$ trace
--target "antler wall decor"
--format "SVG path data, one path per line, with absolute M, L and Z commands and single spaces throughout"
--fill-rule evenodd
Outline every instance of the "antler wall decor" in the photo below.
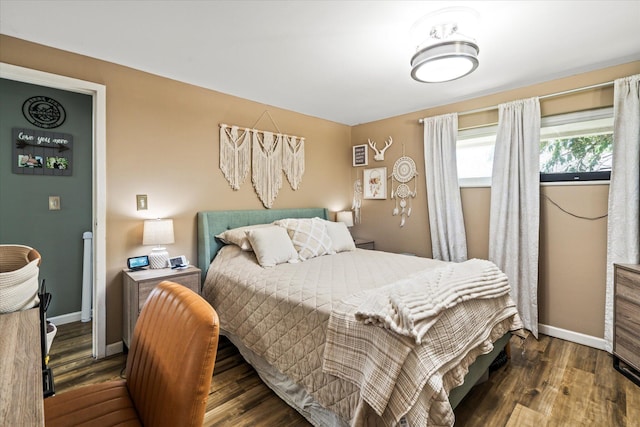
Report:
M 384 159 L 384 153 L 388 147 L 389 148 L 392 145 L 393 141 L 391 136 L 389 136 L 387 140 L 385 142 L 385 147 L 379 151 L 376 147 L 376 143 L 375 141 L 371 141 L 371 139 L 368 139 L 368 143 L 371 148 L 375 151 L 374 159 L 377 161 L 383 161 Z

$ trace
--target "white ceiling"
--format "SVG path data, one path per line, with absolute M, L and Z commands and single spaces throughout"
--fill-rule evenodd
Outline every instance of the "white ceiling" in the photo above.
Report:
M 259 102 L 350 125 L 381 119 L 640 59 L 640 1 L 315 1 L 60 1 L 0 0 L 0 33 L 108 61 Z M 454 5 L 472 6 L 481 16 L 479 67 L 474 73 L 456 81 L 436 84 L 419 83 L 411 79 L 409 61 L 416 47 L 409 34 L 410 26 L 425 13 Z

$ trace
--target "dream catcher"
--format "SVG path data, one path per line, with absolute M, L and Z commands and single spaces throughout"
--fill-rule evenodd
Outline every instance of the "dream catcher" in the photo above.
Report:
M 352 209 L 354 212 L 354 220 L 355 224 L 361 224 L 361 216 L 362 194 L 362 181 L 358 178 L 354 183 L 354 192 L 353 196 Z
M 415 163 L 413 159 L 404 155 L 395 162 L 391 176 L 391 199 L 395 199 L 395 205 L 393 212 L 393 216 L 401 215 L 400 227 L 404 227 L 407 217 L 411 216 L 412 208 L 412 199 L 416 197 L 417 193 L 417 180 L 413 179 L 417 176 Z M 413 192 L 408 183 L 412 180 L 414 180 Z M 399 184 L 394 189 L 395 181 Z

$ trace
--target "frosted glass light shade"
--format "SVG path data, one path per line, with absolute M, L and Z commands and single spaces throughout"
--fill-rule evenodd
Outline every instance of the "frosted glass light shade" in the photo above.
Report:
M 411 75 L 417 82 L 436 83 L 454 80 L 467 75 L 474 71 L 478 66 L 479 45 L 477 39 L 480 17 L 476 11 L 468 7 L 448 7 L 427 14 L 414 23 L 410 31 L 417 48 L 417 52 L 411 59 Z
M 156 246 L 149 255 L 150 268 L 155 269 L 164 268 L 168 266 L 169 255 L 165 248 L 162 245 L 174 243 L 173 219 L 156 219 L 154 220 L 144 220 L 143 239 L 143 245 L 156 245 Z
M 411 61 L 412 69 L 411 75 L 416 80 L 421 82 L 434 83 L 455 80 L 473 72 L 478 66 L 478 46 L 474 43 L 463 41 L 447 41 L 442 43 L 425 48 L 416 53 Z
M 338 211 L 336 215 L 336 221 L 339 222 L 344 222 L 347 227 L 351 227 L 354 225 L 353 220 L 353 216 L 352 211 Z

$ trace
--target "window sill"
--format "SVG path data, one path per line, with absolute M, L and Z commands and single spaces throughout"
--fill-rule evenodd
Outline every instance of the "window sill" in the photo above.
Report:
M 541 187 L 554 186 L 581 186 L 588 185 L 592 186 L 599 185 L 609 185 L 611 181 L 607 180 L 597 180 L 593 181 L 567 181 L 545 182 L 541 182 L 540 185 Z M 459 183 L 459 188 L 491 188 L 491 183 L 464 183 L 466 184 Z
M 588 185 L 592 186 L 597 185 L 609 185 L 611 181 L 607 180 L 593 180 L 591 181 L 586 180 L 582 181 L 565 181 L 543 182 L 539 184 L 543 187 L 550 186 L 575 186 Z

